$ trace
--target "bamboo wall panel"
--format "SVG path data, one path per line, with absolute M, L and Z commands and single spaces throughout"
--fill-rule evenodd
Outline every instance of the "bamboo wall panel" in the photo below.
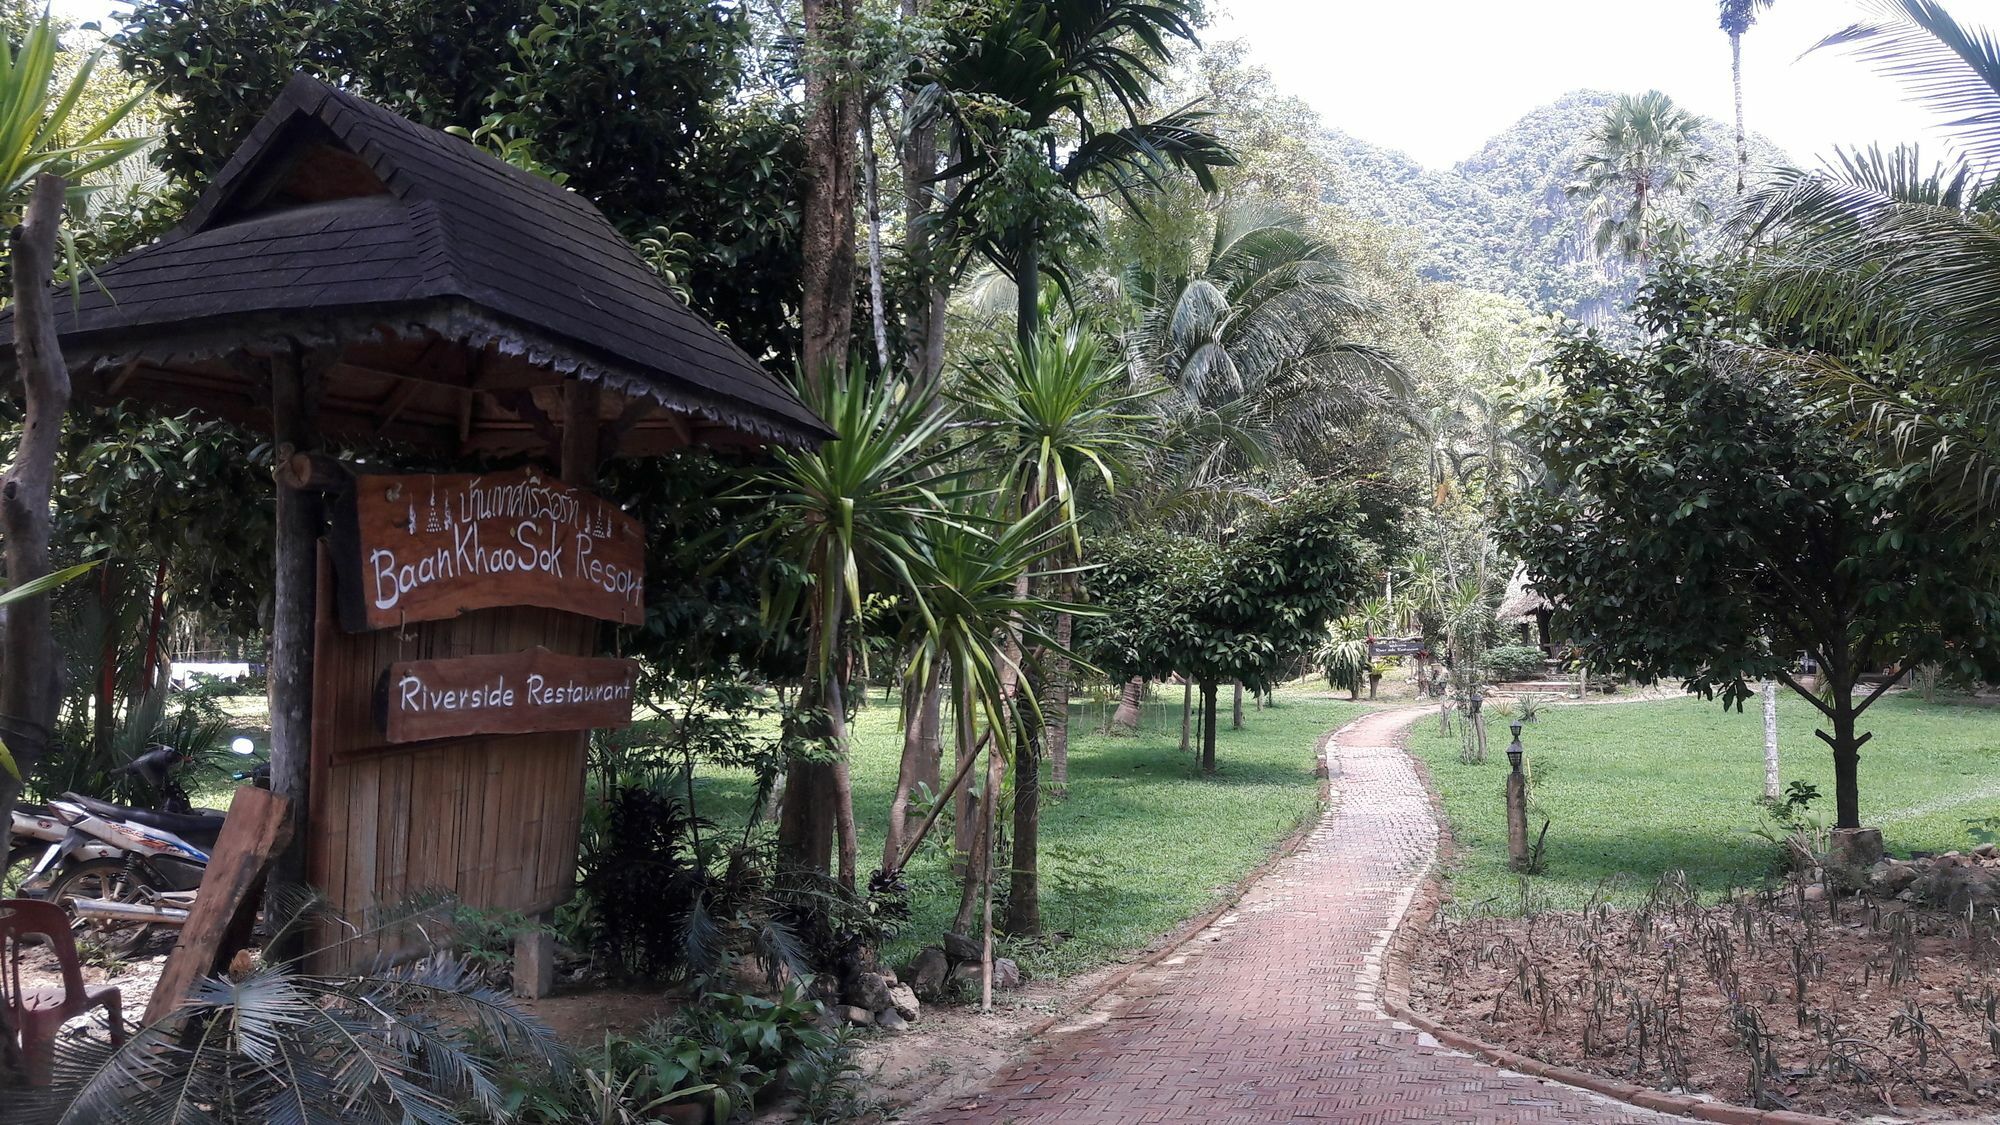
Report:
M 501 734 L 390 744 L 381 728 L 377 695 L 389 667 L 398 662 L 517 652 L 540 645 L 558 654 L 595 655 L 598 623 L 573 614 L 531 607 L 477 610 L 452 619 L 364 633 L 348 633 L 338 625 L 330 566 L 322 549 L 316 642 L 308 855 L 309 877 L 352 933 L 368 930 L 375 911 L 432 892 L 451 892 L 467 905 L 532 914 L 555 908 L 571 894 L 581 820 L 587 731 Z M 404 951 L 400 942 L 344 937 L 338 925 L 327 925 L 314 946 L 332 946 L 315 966 L 327 971 Z

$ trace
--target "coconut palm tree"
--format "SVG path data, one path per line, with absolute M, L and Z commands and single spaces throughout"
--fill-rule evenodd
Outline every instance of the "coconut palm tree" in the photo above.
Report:
M 1962 25 L 1933 0 L 1872 0 L 1870 17 L 1830 36 L 1815 48 L 1846 47 L 1886 75 L 1903 81 L 1916 101 L 1950 117 L 1953 159 L 1928 165 L 1913 147 L 1842 152 L 1827 169 L 1782 171 L 1764 188 L 1751 194 L 1737 222 L 1747 240 L 1765 242 L 1759 296 L 1786 312 L 1851 323 L 1861 350 L 1900 356 L 1904 370 L 1922 370 L 1921 382 L 1891 382 L 1823 355 L 1782 357 L 1824 383 L 1829 402 L 1851 411 L 1893 460 L 1930 468 L 1942 502 L 1969 513 L 1985 512 L 2000 494 L 2000 323 L 2000 44 L 1990 30 Z
M 1573 197 L 1588 199 L 1589 217 L 1597 223 L 1593 242 L 1599 256 L 1615 251 L 1644 271 L 1649 260 L 1661 252 L 1670 252 L 1687 241 L 1686 223 L 1665 216 L 1663 205 L 1669 198 L 1690 193 L 1709 158 L 1699 145 L 1701 121 L 1657 90 L 1640 95 L 1622 95 L 1610 106 L 1591 138 L 1593 146 L 1574 169 L 1578 181 L 1565 190 Z
M 971 420 L 983 429 L 981 451 L 1015 520 L 1040 512 L 1073 548 L 1080 548 L 1078 486 L 1086 476 L 1114 493 L 1119 479 L 1145 452 L 1143 403 L 1152 393 L 1127 391 L 1125 370 L 1109 360 L 1095 336 L 1072 324 L 1064 330 L 1045 329 L 1032 341 L 972 366 L 956 393 Z M 1014 867 L 1011 874 L 1006 929 L 1012 934 L 1039 933 L 1038 885 L 1039 757 L 1036 738 L 1023 738 L 1016 746 Z M 1053 624 L 1054 643 L 1043 647 L 1036 662 L 1045 728 L 1059 792 L 1067 783 L 1068 656 L 1069 613 L 1059 611 Z M 1035 578 L 1022 571 L 1020 596 L 1048 592 L 1034 589 Z M 1053 575 L 1041 580 L 1045 586 L 1065 576 Z
M 1744 121 L 1741 47 L 1743 37 L 1755 23 L 1759 13 L 1770 8 L 1775 0 L 1719 0 L 1719 25 L 1727 35 L 1730 43 L 1737 167 L 1735 189 L 1738 196 L 1744 193 L 1748 161 L 1747 138 Z
M 1206 191 L 1216 190 L 1212 170 L 1235 162 L 1225 146 L 1205 129 L 1206 115 L 1188 106 L 1150 118 L 1152 90 L 1178 43 L 1193 44 L 1197 0 L 1003 0 L 984 15 L 948 24 L 938 66 L 922 83 L 916 101 L 949 121 L 947 166 L 938 176 L 959 186 L 937 217 L 937 244 L 954 248 L 961 265 L 969 254 L 982 255 L 1017 283 L 1016 336 L 1024 347 L 1033 345 L 1041 318 L 1040 283 L 1044 272 L 1066 287 L 1065 250 L 1094 237 L 1095 219 L 1086 202 L 1091 193 L 1111 193 L 1136 206 L 1136 190 L 1185 172 Z M 1116 106 L 1111 121 L 1104 120 L 1104 106 Z
M 1337 433 L 1342 423 L 1409 389 L 1401 369 L 1383 353 L 1354 338 L 1372 306 L 1351 280 L 1347 263 L 1335 245 L 1311 233 L 1301 216 L 1235 203 L 1215 214 L 1204 244 L 1185 263 L 1132 269 L 1124 281 L 1125 292 L 1139 311 L 1124 343 L 1136 379 L 1165 389 L 1153 402 L 1157 413 L 1155 455 L 1137 500 L 1149 523 L 1173 510 L 1214 514 L 1253 498 L 1242 489 L 1247 476 L 1285 454 L 1305 461 Z

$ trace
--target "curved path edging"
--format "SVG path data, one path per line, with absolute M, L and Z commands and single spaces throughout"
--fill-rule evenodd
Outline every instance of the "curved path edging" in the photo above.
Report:
M 1333 796 L 1328 748 L 1344 732 L 1376 712 L 1369 712 L 1323 735 L 1317 745 L 1315 775 L 1318 782 L 1318 805 L 1258 865 L 1235 882 L 1214 906 L 1177 926 L 1159 945 L 1082 994 L 1067 1000 L 1056 1012 L 1017 1036 L 1021 1044 L 1031 1044 L 1053 1029 L 1087 1011 L 1127 984 L 1134 975 L 1154 968 L 1234 908 L 1273 867 L 1297 851 L 1329 809 Z
M 1029 1054 L 997 1074 L 981 1094 L 926 1116 L 930 1122 L 1010 1122 L 1027 1125 L 1151 1122 L 1434 1121 L 1663 1123 L 1671 1118 L 1596 1093 L 1491 1064 L 1383 1010 L 1384 971 L 1394 963 L 1389 944 L 1431 871 L 1442 832 L 1428 795 L 1397 735 L 1424 710 L 1367 714 L 1324 739 L 1338 799 L 1319 816 L 1302 843 L 1203 928 L 1187 934 L 1103 992 L 1106 1002 L 1057 1027 Z
M 1739 1125 L 1843 1125 L 1838 1119 L 1788 1111 L 1769 1111 L 1695 1096 L 1671 1094 L 1571 1067 L 1548 1063 L 1460 1032 L 1410 1008 L 1408 1001 L 1411 953 L 1417 937 L 1442 905 L 1443 872 L 1434 861 L 1411 888 L 1410 897 L 1394 922 L 1386 943 L 1389 961 L 1379 979 L 1378 997 L 1384 1011 L 1450 1046 L 1505 1069 L 1531 1075 L 1647 1109 L 1695 1119 Z M 1449 821 L 1445 818 L 1440 797 L 1428 773 L 1405 747 L 1398 747 L 1412 760 L 1438 823 L 1441 847 L 1450 841 Z M 1405 736 L 1414 718 L 1400 732 Z

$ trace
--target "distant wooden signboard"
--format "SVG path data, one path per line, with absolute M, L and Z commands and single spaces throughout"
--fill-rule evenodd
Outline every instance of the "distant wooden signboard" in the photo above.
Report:
M 433 660 L 400 661 L 390 666 L 382 683 L 382 718 L 387 741 L 394 743 L 489 734 L 512 734 L 621 727 L 630 724 L 634 688 L 639 670 L 637 661 L 560 654 L 538 646 L 524 651 Z
M 1423 652 L 1425 647 L 1423 638 L 1419 636 L 1406 638 L 1369 638 L 1367 643 L 1369 657 L 1404 656 L 1413 655 Z
M 537 606 L 627 624 L 643 622 L 644 538 L 639 522 L 597 496 L 525 470 L 489 474 L 358 476 L 355 482 L 335 558 L 340 574 L 340 612 L 343 626 L 351 631 L 391 628 L 414 622 L 449 619 L 472 610 L 505 606 Z

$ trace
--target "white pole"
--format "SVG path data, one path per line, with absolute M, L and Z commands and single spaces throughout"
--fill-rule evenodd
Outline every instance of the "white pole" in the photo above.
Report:
M 1765 681 L 1762 686 L 1762 693 L 1764 724 L 1764 794 L 1767 799 L 1775 800 L 1779 798 L 1780 779 L 1777 716 L 1777 685 L 1775 681 Z

